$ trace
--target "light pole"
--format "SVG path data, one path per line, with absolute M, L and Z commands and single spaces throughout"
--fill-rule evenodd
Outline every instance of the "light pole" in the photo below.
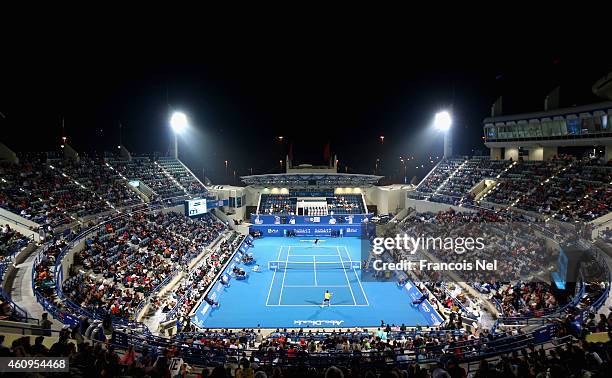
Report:
M 170 120 L 170 124 L 173 131 L 174 137 L 174 156 L 178 161 L 178 134 L 181 134 L 188 126 L 188 122 L 187 118 L 185 114 L 181 112 L 174 112 Z
M 444 133 L 444 157 L 450 157 L 452 154 L 452 137 L 450 129 L 452 125 L 452 120 L 448 111 L 442 111 L 435 114 L 434 121 L 434 127 L 439 131 Z

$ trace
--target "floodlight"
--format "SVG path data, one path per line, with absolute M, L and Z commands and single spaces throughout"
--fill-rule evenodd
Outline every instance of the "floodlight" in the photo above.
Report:
M 185 114 L 181 112 L 175 112 L 172 116 L 170 122 L 170 124 L 172 128 L 175 133 L 179 134 L 185 130 L 188 126 L 188 123 L 187 118 Z
M 442 111 L 435 114 L 434 123 L 434 127 L 438 130 L 442 131 L 446 131 L 450 129 L 452 122 L 450 114 L 446 111 Z

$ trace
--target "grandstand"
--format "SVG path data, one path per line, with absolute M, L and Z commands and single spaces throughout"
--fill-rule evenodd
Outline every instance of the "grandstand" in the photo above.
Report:
M 71 375 L 96 375 L 98 367 L 109 375 L 167 375 L 183 367 L 193 376 L 205 370 L 215 375 L 247 376 L 257 371 L 278 376 L 322 375 L 385 376 L 406 369 L 413 377 L 446 370 L 450 376 L 489 375 L 530 376 L 549 370 L 550 376 L 577 376 L 585 371 L 600 373 L 610 361 L 610 268 L 612 260 L 612 103 L 605 103 L 502 117 L 497 110 L 482 122 L 489 156 L 446 156 L 416 185 L 380 185 L 381 175 L 339 173 L 335 157 L 326 165 L 294 165 L 289 155 L 284 161 L 285 172 L 240 177 L 243 185 L 206 185 L 174 154 L 133 155 L 122 145 L 116 154 L 91 155 L 80 153 L 67 144 L 55 152 L 21 154 L 0 145 L 0 276 L 2 280 L 0 319 L 3 350 L 13 356 L 69 357 Z M 378 238 L 400 240 L 407 235 L 456 240 L 466 235 L 486 241 L 478 251 L 415 244 L 413 251 L 396 245 L 376 251 Z M 421 266 L 464 266 L 469 259 L 495 262 L 496 269 L 426 269 Z M 407 261 L 421 268 L 377 269 L 377 263 L 398 266 Z M 459 248 L 469 248 L 465 238 Z

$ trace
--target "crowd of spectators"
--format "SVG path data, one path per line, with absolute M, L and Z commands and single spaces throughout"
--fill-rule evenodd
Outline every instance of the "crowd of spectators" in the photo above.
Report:
M 0 264 L 1 264 L 9 260 L 11 256 L 15 255 L 21 249 L 29 244 L 32 240 L 20 233 L 13 229 L 7 224 L 0 227 Z
M 185 266 L 205 249 L 224 229 L 224 225 L 210 216 L 194 219 L 172 212 L 143 213 L 139 212 L 106 223 L 94 237 L 87 240 L 85 248 L 74 256 L 73 274 L 64 282 L 63 291 L 67 297 L 83 308 L 103 316 L 109 314 L 119 318 L 132 319 L 139 305 L 151 292 Z
M 274 194 L 261 194 L 259 209 L 259 212 L 263 214 L 279 214 L 296 215 L 296 211 L 297 199 L 288 195 Z
M 496 178 L 499 175 L 513 163 L 506 160 L 491 160 L 487 157 L 472 157 L 463 164 L 458 167 L 456 171 L 440 189 L 437 194 L 453 197 L 465 197 L 474 186 L 484 179 Z
M 114 335 L 106 333 L 103 324 L 83 318 L 77 326 L 65 328 L 48 336 L 16 336 L 8 346 L 5 342 L 5 336 L 0 334 L 0 357 L 65 357 L 69 359 L 70 373 L 74 376 L 157 376 L 161 377 L 198 375 L 204 377 L 338 377 L 457 377 L 523 377 L 549 376 L 553 377 L 606 376 L 612 357 L 611 342 L 589 342 L 582 336 L 544 347 L 535 345 L 528 334 L 517 331 L 495 334 L 484 332 L 479 335 L 471 335 L 458 331 L 432 331 L 408 329 L 403 326 L 382 325 L 376 330 L 334 330 L 325 332 L 276 330 L 267 336 L 262 335 L 261 330 L 213 331 L 177 335 L 173 341 L 131 344 L 126 347 L 109 343 Z M 612 331 L 612 316 L 602 315 L 592 330 L 604 332 Z M 202 350 L 201 359 L 191 357 L 189 361 L 184 361 L 186 348 Z M 568 330 L 559 326 L 556 335 L 561 336 Z M 478 361 L 480 356 L 490 356 L 468 366 L 466 360 Z M 222 356 L 215 351 L 222 351 Z
M 180 184 L 189 194 L 202 195 L 207 192 L 203 185 L 186 169 L 184 165 L 174 158 L 164 157 L 160 157 L 157 161 L 173 178 L 177 180 Z
M 304 208 L 304 215 L 315 216 L 335 215 L 362 214 L 366 213 L 363 198 L 361 194 L 329 195 L 324 202 L 305 202 L 302 207 Z M 297 215 L 297 197 L 285 194 L 261 194 L 259 209 L 260 214 L 272 214 Z
M 177 288 L 173 291 L 169 300 L 163 305 L 167 313 L 166 320 L 177 319 L 179 326 L 179 332 L 189 332 L 193 330 L 189 323 L 189 315 L 194 308 L 199 302 L 204 294 L 224 265 L 238 247 L 242 239 L 234 236 L 233 241 L 229 238 L 220 243 L 216 249 L 202 259 L 180 283 Z M 158 299 L 151 299 L 157 308 L 162 305 Z
M 47 225 L 54 227 L 73 222 L 78 218 L 99 213 L 110 209 L 109 205 L 101 198 L 93 194 L 83 186 L 79 185 L 65 175 L 57 168 L 53 166 L 54 161 L 48 161 L 45 157 L 35 156 L 29 156 L 21 159 L 19 164 L 12 164 L 4 163 L 0 164 L 0 206 L 21 216 L 42 225 Z
M 446 182 L 456 169 L 466 162 L 466 157 L 458 157 L 456 158 L 445 158 L 436 166 L 416 189 L 417 193 L 430 194 L 436 192 L 441 185 Z
M 59 333 L 53 335 L 51 346 L 49 348 L 44 336 L 26 336 L 14 339 L 10 346 L 4 344 L 5 336 L 0 334 L 0 357 L 64 357 L 68 359 L 69 375 L 77 377 L 116 377 L 120 376 L 143 377 L 159 377 L 184 376 L 191 371 L 188 365 L 180 364 L 174 371 L 171 362 L 173 355 L 173 350 L 165 350 L 159 351 L 154 348 L 138 353 L 132 348 L 122 351 L 116 350 L 114 346 L 107 342 L 101 341 L 95 333 L 95 325 L 84 323 L 79 327 L 62 329 Z M 55 376 L 59 373 L 43 373 L 36 376 Z
M 485 157 L 461 158 L 444 159 L 411 194 L 412 198 L 423 199 L 455 205 L 468 203 L 473 204 L 474 200 L 470 190 L 484 179 L 492 179 L 497 181 L 495 187 L 478 200 L 515 207 L 545 215 L 564 221 L 572 221 L 577 220 L 590 221 L 612 211 L 612 162 L 605 162 L 598 158 L 587 157 L 578 159 L 568 155 L 559 155 L 545 161 L 507 160 L 491 160 Z
M 481 237 L 484 241 L 484 247 L 463 253 L 458 253 L 452 249 L 436 248 L 434 244 L 425 249 L 421 248 L 414 254 L 404 251 L 392 251 L 392 257 L 395 261 L 426 258 L 426 260 L 450 263 L 460 263 L 465 260 L 497 260 L 497 272 L 466 270 L 454 271 L 454 278 L 447 276 L 444 272 L 415 270 L 411 271 L 415 279 L 423 284 L 433 295 L 430 301 L 435 308 L 443 307 L 451 312 L 463 311 L 468 314 L 480 314 L 482 310 L 479 304 L 483 297 L 501 308 L 503 316 L 516 316 L 536 313 L 558 307 L 559 305 L 546 281 L 553 266 L 556 256 L 552 249 L 546 247 L 545 239 L 535 232 L 531 222 L 512 222 L 505 214 L 482 209 L 477 212 L 457 212 L 452 210 L 436 213 L 417 213 L 414 217 L 406 219 L 401 225 L 402 231 L 411 236 L 425 236 L 434 238 Z M 470 295 L 455 283 L 457 279 L 467 283 L 481 293 L 481 298 Z
M 520 207 L 541 213 L 551 215 L 555 218 L 565 221 L 579 220 L 588 222 L 600 217 L 612 211 L 612 161 L 605 165 L 597 159 L 584 158 L 573 162 L 563 169 L 546 185 L 541 185 L 524 200 L 525 204 L 520 204 Z
M 547 248 L 543 238 L 536 233 L 531 222 L 519 222 L 511 221 L 497 213 L 481 209 L 477 212 L 457 212 L 452 209 L 446 212 L 432 213 L 420 213 L 402 224 L 402 229 L 410 235 L 426 235 L 433 238 L 478 237 L 482 238 L 485 247 L 466 252 L 470 260 L 483 259 L 497 259 L 498 263 L 497 271 L 503 272 L 503 276 L 491 276 L 490 278 L 504 278 L 509 281 L 512 277 L 516 280 L 526 277 L 534 277 L 543 268 L 547 267 L 554 257 L 553 251 Z M 467 257 L 464 253 L 458 253 L 453 249 L 435 248 L 431 244 L 426 251 L 445 262 L 460 262 Z M 463 277 L 469 282 L 477 282 L 489 278 L 487 272 L 477 273 L 473 271 L 462 271 Z
M 54 271 L 56 261 L 62 250 L 66 248 L 68 244 L 68 240 L 62 236 L 56 236 L 51 240 L 49 240 L 47 246 L 41 251 L 39 259 L 33 265 L 33 284 L 35 293 L 39 294 L 51 305 L 59 312 L 72 312 L 66 302 L 62 298 L 58 298 L 56 290 L 56 285 Z
M 87 217 L 109 211 L 113 209 L 137 205 L 143 202 L 135 190 L 129 187 L 129 180 L 140 180 L 154 192 L 148 196 L 154 201 L 189 195 L 205 195 L 206 189 L 179 161 L 168 158 L 159 158 L 159 163 L 154 159 L 147 157 L 136 157 L 130 161 L 113 158 L 104 158 L 84 155 L 76 159 L 61 159 L 45 154 L 25 154 L 20 156 L 18 164 L 4 163 L 0 164 L 0 206 L 44 226 L 53 228 L 72 223 Z
M 529 194 L 540 186 L 544 187 L 544 182 L 566 167 L 571 163 L 571 158 L 563 156 L 544 161 L 521 161 L 515 162 L 502 177 L 499 178 L 497 186 L 487 194 L 484 200 L 498 204 L 509 205 L 516 203 L 528 208 L 531 204 L 531 200 L 528 198 Z
M 118 173 L 113 169 L 100 157 L 81 156 L 78 161 L 66 160 L 57 162 L 56 167 L 71 178 L 95 193 L 116 207 L 121 207 L 132 206 L 143 202 L 134 191 L 128 187 L 128 183 L 126 179 L 120 177 Z
M 187 195 L 184 189 L 168 177 L 161 165 L 158 165 L 154 159 L 147 156 L 137 156 L 128 161 L 115 158 L 107 160 L 111 166 L 129 180 L 139 180 L 147 186 L 156 194 L 155 199 L 165 199 Z
M 483 283 L 481 290 L 485 290 L 488 292 L 494 292 L 493 296 L 501 308 L 502 314 L 507 317 L 530 316 L 541 316 L 551 310 L 558 308 L 558 302 L 548 284 L 543 282 L 519 282 L 514 284 L 507 283 L 503 284 L 496 283 L 490 284 L 486 283 L 486 290 Z
M 340 195 L 332 197 L 327 198 L 328 209 L 328 213 L 336 215 L 355 214 L 363 214 L 367 211 L 365 211 L 363 198 L 361 194 L 351 194 L 349 195 Z

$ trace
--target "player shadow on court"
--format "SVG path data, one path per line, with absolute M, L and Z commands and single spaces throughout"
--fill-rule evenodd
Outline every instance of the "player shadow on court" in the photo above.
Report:
M 332 307 L 334 307 L 334 305 L 348 305 L 352 304 L 352 302 L 347 300 L 341 300 L 337 301 L 332 301 L 331 306 Z M 311 304 L 319 306 L 321 305 L 321 301 L 309 300 L 305 300 L 305 303 Z M 328 307 L 326 304 L 324 307 Z

